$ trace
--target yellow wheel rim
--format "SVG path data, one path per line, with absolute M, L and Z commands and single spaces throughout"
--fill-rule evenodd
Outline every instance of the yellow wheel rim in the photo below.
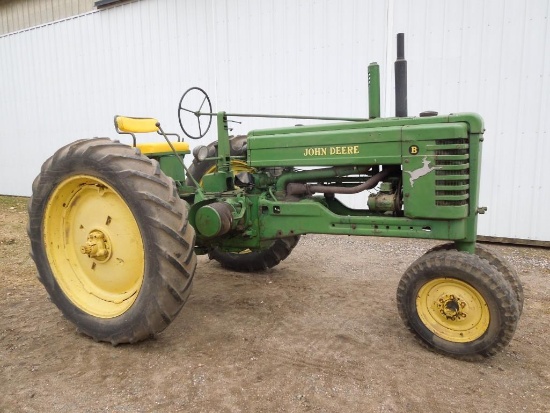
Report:
M 87 313 L 100 318 L 111 318 L 119 316 L 128 310 L 136 300 L 144 278 L 144 249 L 141 234 L 133 214 L 121 196 L 106 182 L 95 177 L 84 175 L 78 175 L 66 179 L 57 186 L 47 203 L 45 211 L 43 229 L 46 253 L 54 276 L 65 296 L 77 307 Z
M 439 337 L 452 342 L 463 343 L 474 341 L 483 335 L 489 326 L 490 316 L 488 305 L 479 292 L 472 286 L 459 280 L 450 278 L 438 278 L 425 283 L 419 291 L 416 300 L 416 309 L 421 320 L 430 331 Z

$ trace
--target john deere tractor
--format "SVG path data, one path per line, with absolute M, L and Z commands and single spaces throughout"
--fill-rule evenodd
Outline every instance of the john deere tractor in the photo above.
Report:
M 406 325 L 426 347 L 457 358 L 471 360 L 493 355 L 510 343 L 523 307 L 522 286 L 515 271 L 502 258 L 476 242 L 477 216 L 486 210 L 478 206 L 481 153 L 484 128 L 482 118 L 474 113 L 445 114 L 425 111 L 417 117 L 408 116 L 403 35 L 399 33 L 396 64 L 396 117 L 381 118 L 379 68 L 376 63 L 369 64 L 369 118 L 339 118 L 267 115 L 214 112 L 208 95 L 196 86 L 183 94 L 178 107 L 179 120 L 186 137 L 200 140 L 215 122 L 218 142 L 194 147 L 189 168 L 183 158 L 191 154 L 190 146 L 177 135 L 166 133 L 156 119 L 115 116 L 115 127 L 126 143 L 103 138 L 76 141 L 58 150 L 44 164 L 33 185 L 28 232 L 40 280 L 59 309 L 85 335 L 115 344 L 139 342 L 164 330 L 179 313 L 190 294 L 198 254 L 206 254 L 231 271 L 259 272 L 275 266 L 289 256 L 303 234 L 325 234 L 432 239 L 447 241 L 426 252 L 408 267 L 397 287 L 397 310 Z M 241 117 L 316 119 L 333 122 L 313 125 L 254 130 L 243 136 L 229 136 L 228 122 Z M 338 198 L 340 194 L 356 194 L 369 191 L 365 209 L 351 209 Z M 163 142 L 143 143 L 135 134 L 155 132 L 165 137 Z

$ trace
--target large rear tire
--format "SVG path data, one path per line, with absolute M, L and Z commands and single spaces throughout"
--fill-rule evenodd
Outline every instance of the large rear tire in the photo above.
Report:
M 218 248 L 211 249 L 208 254 L 209 258 L 218 261 L 223 267 L 233 271 L 244 272 L 252 272 L 263 271 L 279 264 L 282 260 L 286 259 L 297 244 L 300 238 L 299 236 L 292 237 L 275 240 L 269 247 L 261 250 L 254 250 L 247 249 L 237 253 L 224 251 Z M 216 161 L 208 160 L 200 162 L 195 159 L 189 169 L 189 174 L 200 184 L 203 176 L 208 173 L 216 172 Z M 237 136 L 230 138 L 230 156 L 242 156 L 246 155 L 246 146 L 247 136 Z M 253 169 L 248 166 L 246 162 L 239 160 L 232 160 L 231 164 L 233 171 L 240 172 L 253 172 Z M 208 158 L 215 158 L 217 155 L 217 142 L 213 142 L 207 146 L 208 150 Z M 186 183 L 190 186 L 196 186 L 189 176 Z
M 174 181 L 162 173 L 158 163 L 142 155 L 139 150 L 107 139 L 80 140 L 61 148 L 45 162 L 40 173 L 33 183 L 33 194 L 29 204 L 29 221 L 28 232 L 31 242 L 31 254 L 36 264 L 40 279 L 54 303 L 81 332 L 99 341 L 105 341 L 114 344 L 139 342 L 164 330 L 180 311 L 189 296 L 196 264 L 194 249 L 195 231 L 188 223 L 188 205 L 178 197 Z
M 406 271 L 399 283 L 397 291 L 398 311 L 405 324 L 426 347 L 441 353 L 460 359 L 472 361 L 492 356 L 505 347 L 513 337 L 519 317 L 519 312 L 515 293 L 508 282 L 496 268 L 478 256 L 456 251 L 443 250 L 430 253 L 414 262 Z

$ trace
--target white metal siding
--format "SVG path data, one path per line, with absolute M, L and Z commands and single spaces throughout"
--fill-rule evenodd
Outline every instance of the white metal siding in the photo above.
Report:
M 549 1 L 423 1 L 396 1 L 394 31 L 407 33 L 407 56 L 409 60 L 409 113 L 414 114 L 427 109 L 435 109 L 442 113 L 465 111 L 479 112 L 484 117 L 486 130 L 483 153 L 480 205 L 488 206 L 488 213 L 479 219 L 479 234 L 490 236 L 550 241 L 550 220 L 545 217 L 545 206 L 550 204 L 550 188 L 544 166 L 550 150 L 548 131 L 550 126 L 550 27 L 548 19 Z
M 430 108 L 443 113 L 474 110 L 484 116 L 487 129 L 484 147 L 481 204 L 490 207 L 487 215 L 480 217 L 480 235 L 543 240 L 550 240 L 550 220 L 544 220 L 544 205 L 550 204 L 550 187 L 544 180 L 544 160 L 549 148 L 550 75 L 548 1 L 449 1 L 427 0 L 347 1 L 143 0 L 6 36 L 0 38 L 0 139 L 6 155 L 0 164 L 0 193 L 29 195 L 31 183 L 42 162 L 60 146 L 81 137 L 116 136 L 112 124 L 113 115 L 156 116 L 168 132 L 178 130 L 176 110 L 182 91 L 197 84 L 209 92 L 215 109 L 239 112 L 328 115 L 333 116 L 367 116 L 367 63 L 377 60 L 381 65 L 383 116 L 393 116 L 393 62 L 395 58 L 395 33 L 406 32 L 406 56 L 409 62 L 409 113 L 413 115 Z M 234 133 L 245 133 L 253 128 L 285 124 L 290 122 L 243 119 L 243 125 L 233 124 Z M 365 205 L 364 194 L 347 201 L 357 207 Z M 211 132 L 205 142 L 215 139 L 215 132 Z

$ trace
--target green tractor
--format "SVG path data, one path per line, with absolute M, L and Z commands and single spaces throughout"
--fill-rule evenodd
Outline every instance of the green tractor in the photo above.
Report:
M 511 341 L 523 307 L 523 290 L 516 272 L 501 258 L 476 242 L 477 216 L 486 210 L 478 207 L 481 152 L 484 128 L 481 117 L 472 113 L 442 115 L 425 111 L 418 117 L 407 117 L 406 74 L 403 34 L 398 34 L 396 73 L 396 117 L 381 119 L 379 67 L 375 62 L 369 65 L 369 117 L 362 119 L 215 113 L 204 90 L 194 87 L 184 93 L 178 107 L 180 124 L 187 137 L 201 139 L 216 119 L 218 142 L 194 148 L 192 164 L 187 168 L 182 159 L 192 151 L 177 135 L 165 133 L 156 119 L 115 116 L 115 130 L 132 136 L 132 145 L 101 138 L 77 141 L 60 149 L 46 161 L 33 184 L 28 232 L 39 277 L 54 303 L 78 329 L 95 340 L 115 344 L 139 342 L 164 330 L 178 314 L 189 296 L 196 266 L 196 254 L 206 254 L 231 271 L 257 272 L 273 267 L 289 256 L 303 234 L 324 234 L 433 239 L 449 241 L 428 251 L 408 267 L 397 287 L 398 312 L 406 325 L 426 347 L 460 359 L 473 360 L 494 355 Z M 317 125 L 254 130 L 243 136 L 230 137 L 228 125 L 232 118 L 251 117 L 334 120 Z M 351 209 L 338 199 L 339 194 L 354 194 L 369 190 L 367 208 Z M 135 133 L 158 132 L 166 142 L 138 143 Z

